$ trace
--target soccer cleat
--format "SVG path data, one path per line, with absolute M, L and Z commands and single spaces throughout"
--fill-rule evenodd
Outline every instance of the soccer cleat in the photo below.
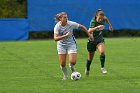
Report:
M 86 76 L 89 76 L 89 72 L 86 68 L 85 72 Z
M 105 68 L 101 68 L 101 70 L 103 74 L 107 74 L 107 70 Z

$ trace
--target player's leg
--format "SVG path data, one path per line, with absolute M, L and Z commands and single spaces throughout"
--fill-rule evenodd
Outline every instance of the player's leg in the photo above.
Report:
M 107 72 L 107 71 L 104 66 L 105 66 L 105 47 L 104 43 L 100 43 L 97 45 L 98 51 L 99 49 L 100 56 L 101 68 L 102 71 L 105 75 Z
M 64 76 L 63 79 L 63 80 L 67 80 L 68 79 L 68 75 L 66 65 L 66 58 L 67 54 L 66 47 L 61 45 L 57 45 L 58 57 L 59 57 L 60 67 L 62 71 Z
M 72 72 L 75 72 L 74 66 L 76 63 L 77 54 L 75 53 L 70 53 L 69 56 L 69 66 Z
M 90 41 L 90 39 L 87 43 L 88 57 L 87 62 L 86 60 L 86 65 L 85 74 L 88 76 L 89 75 L 90 67 L 91 64 L 96 50 L 96 45 L 94 41 Z
M 59 54 L 59 57 L 60 67 L 62 71 L 64 76 L 63 79 L 66 80 L 68 79 L 68 75 L 66 65 L 66 54 Z
M 77 52 L 77 48 L 76 44 L 71 44 L 70 46 L 69 44 L 67 51 L 68 51 L 69 59 L 69 66 L 72 72 L 75 72 L 74 65 L 76 64 Z
M 89 75 L 90 67 L 91 64 L 94 56 L 95 52 L 90 53 L 89 51 L 88 54 L 88 58 L 86 63 L 86 67 L 85 74 L 88 75 Z

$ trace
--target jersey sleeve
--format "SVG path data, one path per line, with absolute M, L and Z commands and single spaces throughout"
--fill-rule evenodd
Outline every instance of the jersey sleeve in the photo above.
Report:
M 58 26 L 56 24 L 54 28 L 54 33 L 56 34 L 60 33 L 58 31 Z
M 78 29 L 80 24 L 79 24 L 75 22 L 71 22 L 72 25 L 74 29 Z
M 94 28 L 95 26 L 95 21 L 91 20 L 90 24 L 90 28 Z

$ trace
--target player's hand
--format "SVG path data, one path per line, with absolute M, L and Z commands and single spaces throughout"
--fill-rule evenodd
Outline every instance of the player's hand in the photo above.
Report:
M 71 32 L 67 32 L 65 35 L 65 38 L 68 39 L 68 37 L 72 35 L 72 33 Z
M 68 37 L 72 35 L 72 33 L 71 32 L 67 32 L 66 35 L 66 37 Z
M 104 25 L 100 25 L 96 27 L 100 30 L 103 30 L 104 29 Z
M 109 26 L 110 31 L 113 32 L 113 27 L 111 26 Z
M 89 35 L 89 40 L 92 41 L 94 41 L 94 38 L 92 34 Z

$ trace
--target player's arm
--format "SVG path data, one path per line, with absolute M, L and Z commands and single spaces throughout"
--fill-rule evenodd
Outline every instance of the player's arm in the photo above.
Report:
M 88 32 L 86 27 L 80 24 L 79 23 L 79 28 L 81 28 L 85 33 L 86 31 L 86 33 L 89 37 L 90 35 Z
M 110 31 L 113 32 L 113 28 L 108 18 L 105 16 L 106 21 L 109 26 Z
M 54 31 L 54 40 L 57 41 L 65 39 L 63 38 L 67 38 L 72 34 L 69 32 L 65 34 L 60 36 L 59 33 L 59 27 L 56 25 L 55 24 Z
M 89 28 L 88 32 L 91 33 L 95 31 L 100 29 L 104 29 L 104 25 L 100 25 L 95 27 Z
M 79 23 L 79 28 L 80 28 L 84 31 L 85 31 L 88 36 L 89 36 L 90 40 L 93 40 L 93 35 L 91 35 L 88 31 L 86 27 L 80 24 Z
M 65 39 L 63 38 L 67 38 L 72 34 L 69 32 L 64 35 L 60 36 L 56 33 L 54 33 L 54 40 L 57 41 Z

